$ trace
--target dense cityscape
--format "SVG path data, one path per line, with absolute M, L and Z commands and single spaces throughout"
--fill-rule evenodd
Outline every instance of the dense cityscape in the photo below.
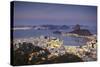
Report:
M 81 46 L 70 46 L 64 45 L 63 40 L 60 40 L 59 38 L 51 36 L 41 36 L 34 38 L 36 37 L 24 38 L 20 38 L 14 39 L 12 43 L 13 43 L 14 53 L 14 64 L 17 65 L 22 65 L 37 64 L 44 64 L 59 63 L 63 63 L 76 62 L 91 61 L 96 61 L 97 59 L 97 40 L 96 35 L 92 35 L 88 30 L 82 31 L 84 30 L 79 28 L 81 27 L 77 24 L 74 28 L 74 31 L 68 33 L 64 33 L 65 37 L 69 36 L 80 37 L 86 38 L 89 41 L 85 42 L 87 43 Z M 55 34 L 59 33 L 57 32 L 55 33 L 53 34 Z M 77 33 L 75 32 L 78 31 Z

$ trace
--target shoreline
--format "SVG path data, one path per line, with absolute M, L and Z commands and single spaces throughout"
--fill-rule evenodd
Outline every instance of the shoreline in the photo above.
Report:
M 30 43 L 31 45 L 31 43 L 35 46 L 37 46 L 44 49 L 45 50 L 46 49 L 52 54 L 48 55 L 47 55 L 49 59 L 53 57 L 57 57 L 66 55 L 67 54 L 75 55 L 76 56 L 80 58 L 84 61 L 93 61 L 97 60 L 97 43 L 96 36 L 88 36 L 86 37 L 90 40 L 84 45 L 80 46 L 69 46 L 71 45 L 67 46 L 69 45 L 64 45 L 64 44 L 60 42 L 62 41 L 57 38 L 55 43 L 55 37 L 47 38 L 46 36 L 46 40 L 42 35 L 41 37 L 37 37 L 37 38 L 32 37 L 25 39 L 27 38 L 23 38 L 15 39 L 15 41 L 13 41 L 14 49 L 15 52 L 20 46 L 19 44 L 18 46 L 19 43 L 24 45 L 23 43 L 27 43 L 26 44 Z M 49 45 L 50 46 L 47 45 L 48 43 Z M 47 41 L 50 40 L 49 42 Z M 15 45 L 16 43 L 16 47 Z M 56 51 L 57 49 L 57 53 Z M 55 50 L 52 50 L 53 49 Z
M 18 30 L 28 30 L 33 28 L 30 27 L 24 27 L 20 28 L 13 28 L 11 29 L 15 31 Z

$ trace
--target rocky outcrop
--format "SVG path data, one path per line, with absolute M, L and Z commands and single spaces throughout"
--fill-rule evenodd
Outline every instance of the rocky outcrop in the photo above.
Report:
M 68 33 L 72 33 L 84 36 L 88 36 L 92 35 L 90 31 L 87 29 L 82 29 L 81 30 L 80 25 L 77 24 L 74 28 L 73 26 L 74 30 Z
M 80 26 L 81 25 L 77 24 L 72 28 L 75 30 L 80 30 Z
M 85 29 L 79 29 L 81 30 L 76 30 L 69 32 L 72 33 L 80 35 L 87 36 L 92 35 L 89 30 Z

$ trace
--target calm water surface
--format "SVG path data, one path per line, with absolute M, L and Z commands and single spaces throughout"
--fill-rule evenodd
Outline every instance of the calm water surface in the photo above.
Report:
M 14 38 L 25 38 L 34 37 L 38 37 L 42 35 L 47 36 L 53 36 L 58 38 L 64 41 L 64 45 L 74 45 L 72 46 L 84 45 L 87 41 L 88 40 L 81 37 L 67 36 L 63 36 L 59 34 L 53 34 L 52 32 L 56 30 L 38 30 L 30 29 L 28 30 L 18 30 L 14 31 L 14 35 L 13 33 Z M 96 32 L 96 28 L 92 27 L 87 29 L 89 29 L 89 30 L 92 34 L 96 34 L 97 30 Z M 71 29 L 69 30 L 70 29 L 66 30 L 62 30 L 63 32 L 67 32 L 71 31 Z

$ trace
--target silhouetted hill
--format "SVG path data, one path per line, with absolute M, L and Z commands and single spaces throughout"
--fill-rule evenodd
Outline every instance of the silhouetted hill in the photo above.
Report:
M 80 35 L 87 36 L 92 35 L 90 31 L 87 29 L 81 29 L 79 24 L 75 25 L 75 27 L 73 27 L 74 30 L 68 33 L 72 33 Z

